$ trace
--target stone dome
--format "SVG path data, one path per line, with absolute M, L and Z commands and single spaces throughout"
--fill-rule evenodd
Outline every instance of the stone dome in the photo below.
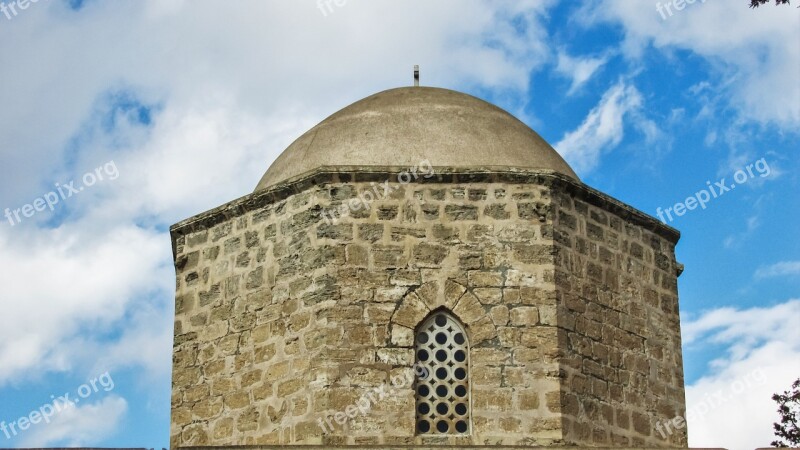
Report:
M 411 168 L 426 160 L 434 167 L 503 169 L 508 168 L 552 170 L 579 181 L 578 176 L 551 145 L 525 124 L 501 108 L 467 94 L 445 89 L 429 87 L 403 87 L 380 92 L 353 103 L 330 116 L 298 138 L 276 159 L 259 182 L 256 191 L 265 189 L 321 167 L 377 167 Z

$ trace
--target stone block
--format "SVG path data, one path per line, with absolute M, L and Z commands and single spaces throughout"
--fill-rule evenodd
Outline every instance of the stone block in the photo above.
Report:
M 445 215 L 447 219 L 453 221 L 478 220 L 478 209 L 476 206 L 466 205 L 459 205 L 449 204 L 445 206 Z
M 415 328 L 430 311 L 428 307 L 418 298 L 416 294 L 412 293 L 406 296 L 392 317 L 392 323 L 401 325 L 411 329 Z
M 513 307 L 510 311 L 510 319 L 511 325 L 519 327 L 524 326 L 528 327 L 533 326 L 539 323 L 539 312 L 538 308 L 530 306 Z

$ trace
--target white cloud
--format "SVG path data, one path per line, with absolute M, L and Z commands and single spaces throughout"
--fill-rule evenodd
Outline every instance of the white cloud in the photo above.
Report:
M 783 276 L 795 276 L 800 275 L 800 261 L 783 261 L 771 265 L 758 268 L 755 273 L 755 278 L 765 278 Z
M 634 86 L 621 81 L 608 90 L 604 94 L 597 106 L 592 109 L 579 127 L 566 135 L 554 146 L 578 174 L 591 171 L 599 164 L 602 153 L 607 152 L 620 143 L 624 135 L 624 120 L 626 116 L 640 109 L 643 102 L 641 95 Z
M 151 101 L 164 103 L 166 114 L 191 114 L 230 123 L 246 123 L 255 144 L 260 132 L 268 134 L 276 118 L 284 116 L 285 137 L 300 135 L 307 127 L 352 101 L 382 89 L 410 84 L 412 64 L 421 64 L 423 84 L 455 88 L 470 85 L 513 91 L 523 97 L 528 87 L 530 70 L 543 64 L 550 55 L 541 18 L 553 2 L 473 2 L 467 7 L 456 1 L 426 2 L 352 1 L 325 18 L 312 2 L 244 1 L 229 5 L 213 1 L 171 2 L 153 0 L 141 2 L 86 2 L 79 13 L 64 11 L 67 2 L 42 3 L 0 29 L 0 41 L 10 43 L 0 47 L 0 79 L 14 80 L 14 89 L 0 89 L 0 134 L 4 141 L 0 149 L 4 162 L 17 169 L 1 182 L 14 189 L 0 189 L 0 201 L 13 204 L 39 193 L 43 177 L 58 169 L 69 156 L 64 147 L 94 110 L 98 98 L 110 90 L 127 89 Z M 262 173 L 288 142 L 264 142 L 253 150 Z M 215 161 L 200 158 L 195 168 L 214 174 Z
M 171 267 L 167 265 L 170 249 L 161 235 L 131 226 L 111 227 L 98 235 L 89 223 L 83 231 L 80 225 L 63 227 L 56 230 L 32 230 L 18 229 L 0 227 L 0 266 L 3 272 L 3 312 L 0 316 L 0 385 L 13 379 L 35 378 L 51 370 L 69 370 L 80 367 L 82 363 L 71 358 L 82 350 L 68 344 L 80 334 L 86 342 L 101 339 L 110 326 L 118 325 L 129 309 L 143 306 L 153 294 L 165 296 L 173 289 Z
M 26 430 L 21 445 L 26 447 L 41 448 L 57 444 L 62 444 L 67 447 L 84 447 L 97 444 L 112 435 L 118 429 L 128 410 L 127 400 L 115 395 L 111 395 L 94 404 L 78 404 L 63 410 L 54 415 L 49 424 L 42 422 Z
M 583 17 L 590 22 L 607 21 L 622 24 L 625 35 L 623 51 L 630 59 L 638 60 L 649 45 L 668 53 L 676 49 L 689 50 L 706 59 L 712 68 L 711 81 L 707 86 L 723 98 L 728 97 L 741 116 L 750 120 L 775 123 L 789 131 L 795 131 L 800 121 L 800 84 L 790 81 L 800 70 L 800 46 L 796 45 L 800 28 L 800 16 L 792 6 L 751 9 L 746 5 L 727 2 L 697 2 L 663 20 L 652 2 L 632 2 L 621 0 L 604 0 L 583 9 Z
M 571 85 L 566 95 L 572 95 L 590 79 L 596 71 L 606 64 L 609 57 L 605 56 L 597 58 L 590 57 L 582 58 L 569 56 L 565 51 L 558 51 L 557 64 L 555 71 L 564 76 L 571 79 Z
M 686 386 L 687 411 L 694 411 L 689 417 L 689 447 L 722 447 L 731 450 L 740 450 L 767 447 L 773 439 L 772 424 L 777 420 L 776 405 L 771 399 L 772 394 L 786 390 L 800 373 L 800 329 L 796 326 L 800 318 L 800 299 L 793 299 L 770 307 L 744 309 L 722 308 L 706 312 L 694 319 L 685 320 L 682 326 L 685 352 L 698 348 L 722 348 L 722 354 L 711 362 L 711 371 L 693 384 Z

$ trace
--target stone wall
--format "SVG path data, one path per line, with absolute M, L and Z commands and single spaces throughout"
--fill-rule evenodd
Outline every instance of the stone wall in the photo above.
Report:
M 625 222 L 609 213 L 594 221 L 586 203 L 570 201 L 575 195 L 597 204 L 594 215 L 621 205 L 555 174 L 524 172 L 439 173 L 435 178 L 402 185 L 391 173 L 320 174 L 265 192 L 253 194 L 172 227 L 177 278 L 171 445 L 312 444 L 336 445 L 469 444 L 543 445 L 603 443 L 669 445 L 641 426 L 641 415 L 648 421 L 682 411 L 683 397 L 673 247 L 660 237 L 658 253 L 642 224 L 652 224 L 639 216 L 630 225 L 635 237 L 625 234 Z M 320 421 L 342 412 L 368 392 L 387 383 L 414 363 L 414 328 L 437 308 L 447 308 L 466 325 L 470 346 L 471 434 L 447 438 L 415 437 L 414 390 L 404 385 L 346 422 L 324 430 Z M 379 194 L 374 202 L 330 223 L 324 217 L 369 190 Z M 658 269 L 665 255 L 673 277 L 648 278 L 639 266 Z M 595 266 L 617 275 L 616 285 L 603 272 L 598 280 Z M 596 240 L 597 227 L 602 227 L 601 243 Z M 617 246 L 612 246 L 611 232 L 616 232 Z M 385 195 L 374 186 L 389 186 Z
M 679 267 L 675 259 L 676 235 L 661 227 L 630 220 L 632 213 L 628 208 L 617 208 L 587 203 L 587 198 L 567 190 L 557 193 L 554 202 L 557 288 L 559 300 L 558 324 L 565 352 L 560 360 L 563 376 L 562 397 L 565 440 L 586 445 L 687 446 L 686 429 L 656 432 L 656 425 L 685 414 L 684 386 L 677 285 Z

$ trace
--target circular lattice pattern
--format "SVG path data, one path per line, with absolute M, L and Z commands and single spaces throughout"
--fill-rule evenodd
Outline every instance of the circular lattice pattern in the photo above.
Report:
M 416 355 L 418 364 L 427 369 L 429 374 L 425 380 L 418 377 L 416 387 L 416 405 L 417 433 L 422 434 L 463 434 L 469 431 L 469 412 L 468 345 L 465 331 L 455 318 L 444 312 L 438 312 L 427 319 L 419 328 L 416 335 Z

